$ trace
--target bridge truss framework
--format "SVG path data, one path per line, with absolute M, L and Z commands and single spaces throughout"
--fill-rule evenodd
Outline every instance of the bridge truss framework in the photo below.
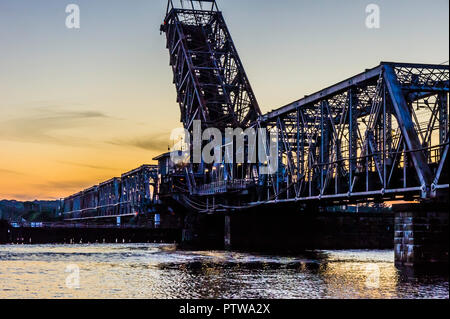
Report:
M 282 168 L 270 181 L 276 201 L 279 197 L 283 185 L 285 194 L 280 198 L 298 200 L 334 200 L 342 202 L 353 198 L 367 201 L 377 198 L 390 200 L 400 196 L 406 197 L 418 195 L 422 199 L 435 198 L 441 189 L 448 189 L 448 168 L 449 128 L 448 113 L 449 69 L 447 65 L 434 65 L 395 63 L 385 62 L 374 68 L 261 117 L 260 124 L 272 128 L 277 128 L 279 133 L 279 159 Z
M 214 127 L 222 130 L 227 127 L 276 129 L 278 136 L 278 171 L 271 175 L 260 175 L 259 168 L 264 164 L 226 164 L 210 166 L 191 164 L 185 180 L 191 181 L 183 195 L 187 205 L 197 210 L 237 209 L 284 201 L 316 201 L 338 203 L 419 198 L 423 200 L 437 198 L 443 190 L 448 190 L 448 165 L 449 129 L 448 114 L 449 66 L 384 62 L 376 67 L 270 113 L 261 115 L 249 82 L 222 15 L 214 1 L 180 1 L 180 8 L 169 1 L 167 15 L 161 30 L 165 32 L 183 123 L 189 131 L 194 119 L 201 120 L 204 128 Z M 229 97 L 245 96 L 241 101 Z M 224 106 L 219 112 L 217 105 Z
M 157 158 L 159 166 L 146 166 L 65 199 L 63 204 L 66 220 L 73 220 L 123 216 L 151 211 L 157 203 L 178 203 L 186 209 L 201 212 L 240 210 L 266 204 L 295 203 L 330 205 L 406 200 L 447 200 L 449 188 L 448 162 L 449 140 L 449 65 L 441 65 L 383 62 L 378 66 L 276 110 L 262 115 L 239 56 L 223 17 L 214 0 L 182 1 L 179 8 L 170 0 L 167 15 L 160 30 L 166 34 L 167 42 L 181 116 L 181 123 L 192 133 L 194 120 L 200 120 L 203 128 L 263 128 L 269 131 L 276 131 L 278 143 L 278 171 L 272 175 L 261 174 L 259 169 L 267 163 L 239 164 L 217 163 L 212 166 L 193 164 L 176 165 L 169 160 L 170 153 Z M 155 190 L 153 195 L 149 193 L 150 185 Z M 249 150 L 235 150 L 244 153 Z

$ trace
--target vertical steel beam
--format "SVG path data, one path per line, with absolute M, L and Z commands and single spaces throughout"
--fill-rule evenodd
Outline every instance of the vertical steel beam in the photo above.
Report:
M 387 187 L 386 182 L 387 184 L 387 162 L 386 164 L 387 158 L 386 154 L 387 146 L 386 148 L 387 136 L 387 103 L 386 84 L 384 84 L 383 87 L 383 130 L 382 135 L 383 133 L 381 148 L 382 146 L 382 152 L 383 174 L 383 189 L 384 191 Z
M 296 127 L 297 143 L 296 148 L 297 148 L 296 152 L 297 160 L 297 184 L 300 185 L 300 182 L 301 174 L 303 174 L 303 159 L 304 158 L 300 159 L 302 153 L 300 149 L 302 143 L 301 138 L 303 141 L 303 134 L 301 134 L 300 129 L 300 108 L 297 108 L 296 113 Z M 296 195 L 296 199 L 299 195 L 297 191 Z
M 422 187 L 422 197 L 424 198 L 428 197 L 429 192 L 432 181 L 432 173 L 427 161 L 427 158 L 421 150 L 422 146 L 413 122 L 412 119 L 412 115 L 396 75 L 394 68 L 390 65 L 387 64 L 383 66 L 384 68 L 384 76 L 393 104 L 396 114 L 397 120 L 400 126 L 417 173 L 420 182 Z
M 321 101 L 320 108 L 321 106 L 320 117 L 320 126 L 321 130 L 320 139 L 320 161 L 319 165 L 320 179 L 320 195 L 322 195 L 323 191 L 324 179 L 324 175 L 323 170 L 324 172 L 325 154 L 325 109 L 326 109 L 325 105 L 326 101 Z
M 358 136 L 357 132 L 358 128 L 357 117 L 357 109 L 358 101 L 356 93 L 356 88 L 351 88 L 348 92 L 349 116 L 349 129 L 348 127 L 349 135 L 349 182 L 348 180 L 349 188 L 349 193 L 353 192 L 352 191 L 352 187 L 354 174 L 356 170 L 357 145 L 357 140 Z
M 438 98 L 439 100 L 439 139 L 440 145 L 446 144 L 449 127 L 448 110 L 448 98 L 446 93 L 441 93 Z M 442 151 L 443 147 L 441 147 Z

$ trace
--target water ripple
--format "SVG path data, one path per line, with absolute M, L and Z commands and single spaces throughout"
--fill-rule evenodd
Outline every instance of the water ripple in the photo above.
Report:
M 0 298 L 165 298 L 169 299 L 184 298 L 251 298 L 441 298 L 449 298 L 448 276 L 436 276 L 404 277 L 394 266 L 393 251 L 360 250 L 308 252 L 301 256 L 277 256 L 218 251 L 185 251 L 177 249 L 176 245 L 144 244 L 95 244 L 91 245 L 6 245 L 0 246 Z M 79 267 L 79 288 L 68 286 L 67 282 L 71 273 L 66 271 L 70 265 Z

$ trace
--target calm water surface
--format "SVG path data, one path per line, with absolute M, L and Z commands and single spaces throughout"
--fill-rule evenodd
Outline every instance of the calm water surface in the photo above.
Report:
M 34 246 L 12 245 L 0 245 L 0 298 L 224 298 L 449 298 L 449 287 L 448 276 L 424 276 L 406 278 L 394 267 L 394 251 L 321 251 L 294 257 L 274 256 L 218 251 L 182 251 L 171 245 L 143 244 L 97 245 L 40 245 Z M 70 273 L 65 271 L 74 265 L 79 268 L 79 289 L 67 287 L 66 280 Z

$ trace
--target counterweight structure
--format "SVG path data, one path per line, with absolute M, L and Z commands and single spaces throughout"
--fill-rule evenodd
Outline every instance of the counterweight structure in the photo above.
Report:
M 203 128 L 212 127 L 222 129 L 226 127 L 246 127 L 257 119 L 261 112 L 222 14 L 219 10 L 215 1 L 181 1 L 181 7 L 175 6 L 173 2 L 169 1 L 167 14 L 161 29 L 166 34 L 167 40 L 167 47 L 170 53 L 170 65 L 172 66 L 177 94 L 177 100 L 180 106 L 181 114 L 181 119 L 186 129 L 191 130 L 194 119 L 202 121 Z

